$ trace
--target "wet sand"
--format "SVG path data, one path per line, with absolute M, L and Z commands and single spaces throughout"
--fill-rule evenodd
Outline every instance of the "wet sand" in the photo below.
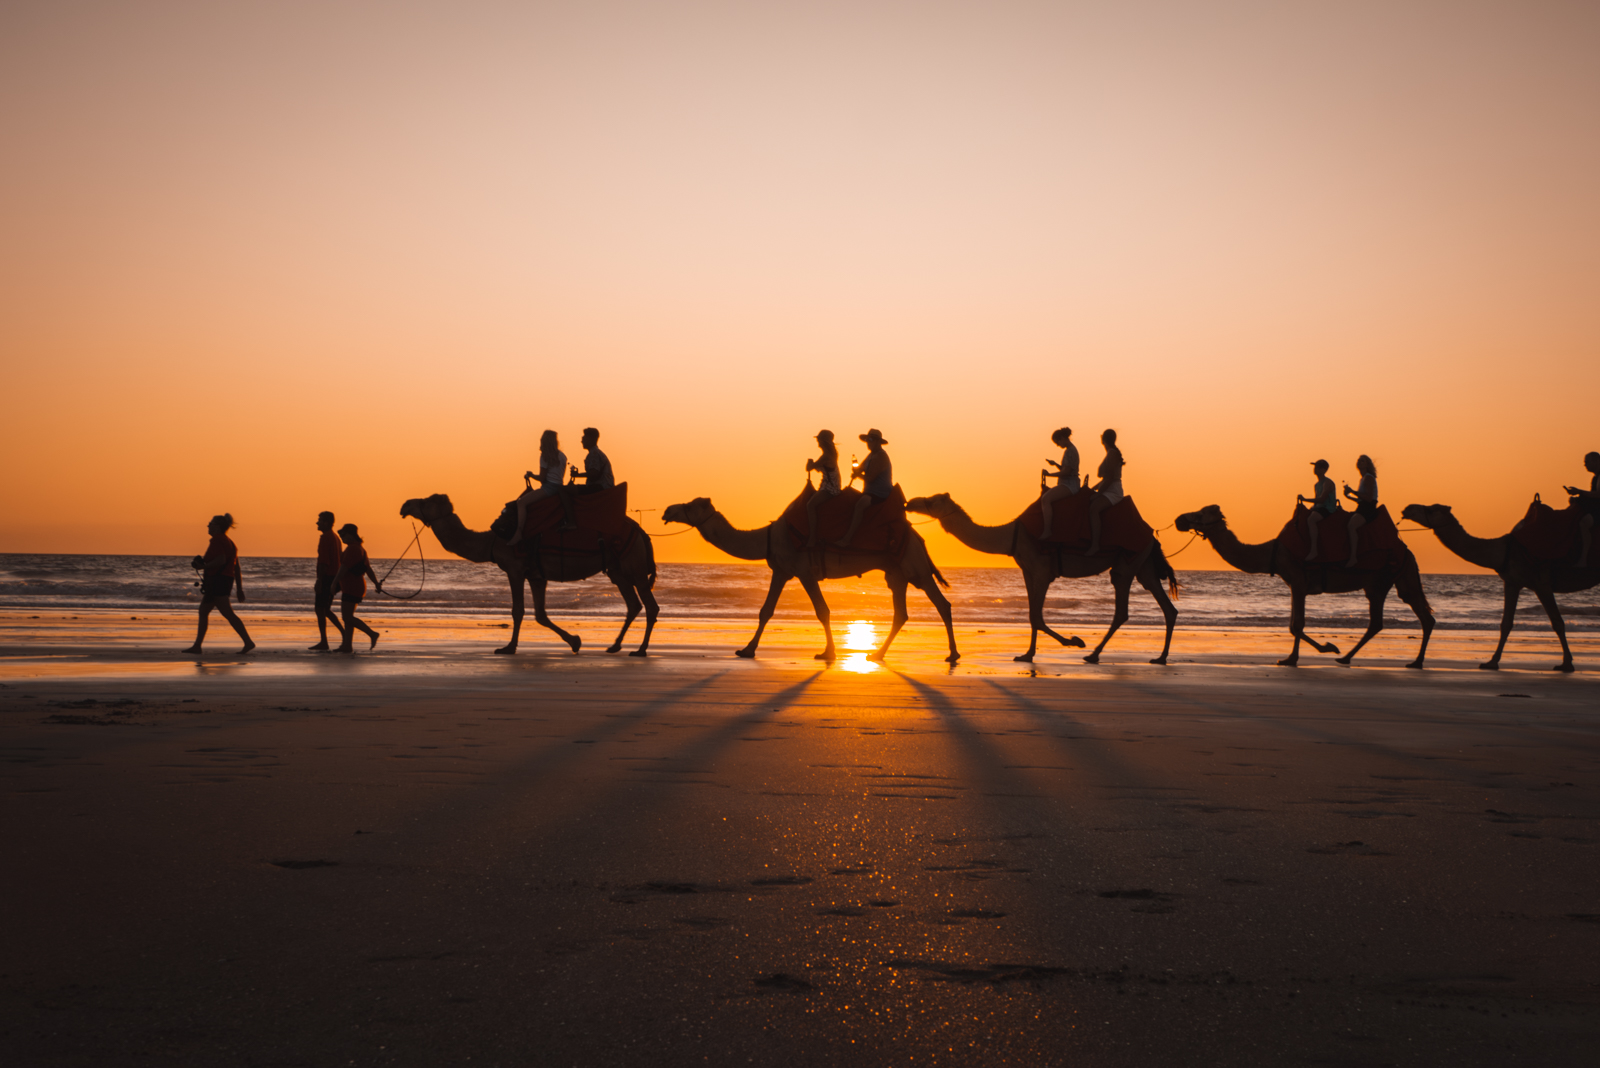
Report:
M 587 649 L 576 658 L 534 631 L 514 659 L 488 653 L 504 632 L 472 622 L 390 624 L 376 654 L 345 659 L 304 654 L 305 624 L 250 619 L 264 652 L 187 658 L 162 645 L 189 621 L 99 619 L 0 617 L 5 938 L 0 973 L 0 1057 L 6 1064 L 1073 1064 L 1590 1064 L 1600 1028 L 1600 684 L 1593 675 L 1555 676 L 1553 641 L 1532 633 L 1496 675 L 1472 669 L 1492 645 L 1489 634 L 1441 635 L 1430 671 L 1400 669 L 1415 643 L 1400 633 L 1377 640 L 1368 666 L 1347 670 L 1309 654 L 1298 671 L 1270 665 L 1287 648 L 1282 634 L 1178 634 L 1173 667 L 1149 667 L 1159 635 L 1130 630 L 1100 668 L 1050 648 L 1032 670 L 1009 659 L 1027 640 L 1017 627 L 961 631 L 965 662 L 951 673 L 936 628 L 910 627 L 885 667 L 814 665 L 816 626 L 781 624 L 757 662 L 727 656 L 749 625 L 663 624 L 649 660 L 602 655 L 616 625 L 582 624 Z

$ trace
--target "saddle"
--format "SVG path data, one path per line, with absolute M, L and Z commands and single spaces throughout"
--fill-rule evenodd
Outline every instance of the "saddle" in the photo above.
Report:
M 1574 501 L 1560 511 L 1543 503 L 1536 494 L 1525 515 L 1512 530 L 1512 537 L 1537 559 L 1552 561 L 1567 560 L 1576 556 L 1580 542 L 1579 523 L 1584 513 L 1580 501 Z
M 905 511 L 906 498 L 899 486 L 895 484 L 891 496 L 870 505 L 849 548 L 838 549 L 830 543 L 845 537 L 856 503 L 864 494 L 853 488 L 847 488 L 821 504 L 818 509 L 817 548 L 826 548 L 830 551 L 863 553 L 898 552 L 904 547 L 909 526 Z M 797 549 L 804 546 L 811 533 L 806 505 L 817 492 L 809 483 L 784 511 L 782 518 L 789 530 L 791 542 Z
M 1073 495 L 1052 501 L 1052 529 L 1048 537 L 1043 535 L 1040 503 L 1036 500 L 1016 519 L 1022 528 L 1037 539 L 1070 551 L 1087 549 L 1091 539 L 1089 507 L 1096 494 L 1088 490 L 1081 490 Z M 1138 553 L 1144 551 L 1154 538 L 1153 529 L 1144 521 L 1131 497 L 1126 496 L 1101 514 L 1102 532 L 1101 549 L 1118 549 Z
M 1379 570 L 1389 565 L 1397 548 L 1403 546 L 1396 527 L 1385 506 L 1379 505 L 1375 513 L 1358 531 L 1358 550 L 1356 568 L 1368 570 Z M 1318 554 L 1313 563 L 1343 566 L 1349 559 L 1349 520 L 1353 513 L 1341 509 L 1328 514 L 1319 523 Z M 1303 562 L 1310 546 L 1308 517 L 1311 511 L 1303 505 L 1297 504 L 1293 515 L 1278 536 L 1279 547 L 1288 557 Z
M 549 496 L 533 502 L 528 506 L 522 539 L 515 548 L 524 556 L 545 555 L 591 555 L 608 552 L 620 553 L 639 526 L 627 516 L 627 482 L 610 489 L 571 496 L 576 529 L 561 529 L 566 514 L 561 495 Z M 496 536 L 507 541 L 515 535 L 517 501 L 510 501 L 489 530 Z

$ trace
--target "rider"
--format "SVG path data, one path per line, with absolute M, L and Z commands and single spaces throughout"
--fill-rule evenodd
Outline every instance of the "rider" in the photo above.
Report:
M 599 430 L 590 426 L 583 431 L 581 443 L 586 451 L 584 468 L 581 473 L 575 465 L 571 468 L 572 480 L 583 478 L 583 486 L 572 486 L 572 492 L 580 494 L 590 494 L 614 488 L 616 484 L 611 464 L 606 454 L 598 448 Z
M 1585 511 L 1579 523 L 1581 546 L 1577 566 L 1586 568 L 1593 539 L 1593 530 L 1597 517 L 1600 513 L 1600 452 L 1590 451 L 1584 458 L 1584 466 L 1592 475 L 1590 488 L 1586 490 L 1570 485 L 1564 488 L 1581 503 Z
M 1047 470 L 1041 472 L 1042 479 L 1057 478 L 1057 486 L 1044 492 L 1040 499 L 1040 505 L 1042 537 L 1048 539 L 1051 533 L 1053 502 L 1077 493 L 1081 487 L 1079 476 L 1079 453 L 1071 441 L 1071 429 L 1063 426 L 1051 435 L 1052 442 L 1063 450 L 1060 463 L 1047 458 L 1046 463 L 1057 468 L 1055 474 Z
M 1103 432 L 1101 440 L 1105 450 L 1105 456 L 1097 471 L 1100 481 L 1092 488 L 1097 496 L 1090 502 L 1089 515 L 1091 530 L 1091 540 L 1086 556 L 1098 553 L 1102 527 L 1101 513 L 1118 503 L 1124 498 L 1121 476 L 1125 461 L 1116 443 L 1117 435 L 1115 429 L 1107 429 Z
M 832 430 L 824 429 L 816 433 L 815 440 L 822 452 L 818 459 L 808 458 L 806 464 L 807 478 L 812 470 L 821 474 L 818 488 L 806 503 L 809 536 L 806 548 L 816 547 L 818 527 L 818 510 L 822 503 L 841 492 L 838 452 Z
M 541 434 L 539 472 L 536 476 L 532 471 L 525 472 L 524 479 L 527 487 L 517 500 L 517 528 L 508 544 L 515 545 L 522 539 L 528 506 L 533 502 L 559 493 L 568 466 L 565 454 L 560 451 L 557 433 L 553 430 L 546 430 Z M 534 489 L 531 482 L 536 479 L 540 484 L 539 488 Z
M 1356 509 L 1348 521 L 1350 547 L 1349 558 L 1345 566 L 1350 569 L 1356 566 L 1359 529 L 1375 516 L 1378 505 L 1377 475 L 1375 465 L 1368 455 L 1362 454 L 1357 459 L 1356 466 L 1361 475 L 1357 489 L 1353 491 L 1346 482 L 1343 487 L 1343 497 L 1356 501 Z
M 874 503 L 888 499 L 892 494 L 894 485 L 891 460 L 883 447 L 887 443 L 878 428 L 871 428 L 867 433 L 859 435 L 859 439 L 868 445 L 869 453 L 864 463 L 852 471 L 850 483 L 859 477 L 864 481 L 864 491 L 862 497 L 856 501 L 848 530 L 844 537 L 833 544 L 840 548 L 848 548 L 862 521 L 866 511 Z
M 1320 459 L 1312 464 L 1317 479 L 1313 496 L 1309 498 L 1297 494 L 1297 502 L 1310 505 L 1308 520 L 1310 550 L 1306 558 L 1307 563 L 1313 561 L 1318 554 L 1319 526 L 1322 519 L 1338 510 L 1338 500 L 1334 482 L 1325 476 L 1330 464 L 1325 460 Z

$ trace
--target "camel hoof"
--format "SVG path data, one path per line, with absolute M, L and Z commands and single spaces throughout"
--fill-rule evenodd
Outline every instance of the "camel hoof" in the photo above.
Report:
M 1014 661 L 1017 662 L 1032 663 L 1034 659 L 1034 654 L 1024 654 L 1014 657 Z
M 1318 652 L 1336 654 L 1340 653 L 1340 649 L 1335 644 L 1330 642 L 1319 648 Z
M 643 648 L 629 652 L 627 655 L 631 657 L 646 657 L 649 655 L 646 649 Z
M 1555 666 L 1552 670 L 1564 673 L 1571 673 L 1575 672 L 1575 667 L 1573 663 L 1569 662 L 1565 662 Z
M 1162 656 L 1150 660 L 1149 663 L 1153 665 L 1158 665 L 1165 666 L 1167 663 L 1167 656 Z
M 886 652 L 882 650 L 878 650 L 866 654 L 864 659 L 870 662 L 882 662 L 886 656 Z
M 516 647 L 508 645 L 494 650 L 495 654 L 509 655 L 516 653 Z
M 755 650 L 747 647 L 736 650 L 734 654 L 738 657 L 746 659 L 753 659 L 755 656 Z
M 1490 661 L 1478 665 L 1480 670 L 1497 671 L 1499 667 L 1498 661 Z
M 1277 662 L 1277 666 L 1297 667 L 1298 665 L 1297 658 L 1287 658 Z
M 1086 641 L 1075 635 L 1069 638 L 1064 644 L 1071 647 L 1086 648 Z
M 945 662 L 952 664 L 958 663 L 962 655 L 958 653 L 953 653 L 944 658 Z
M 1091 664 L 1099 664 L 1099 653 L 1092 653 L 1083 657 L 1084 662 Z
M 620 652 L 622 648 L 620 642 L 609 647 L 604 650 L 607 654 L 614 654 Z
M 1347 655 L 1338 658 L 1335 662 L 1343 666 L 1347 667 L 1351 665 L 1351 657 Z
M 1417 669 L 1421 669 L 1424 667 L 1424 663 L 1420 658 L 1405 665 L 1408 668 Z

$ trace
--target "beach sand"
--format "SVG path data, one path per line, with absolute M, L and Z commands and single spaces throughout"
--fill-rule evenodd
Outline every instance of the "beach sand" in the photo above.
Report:
M 1557 676 L 1549 634 L 1517 640 L 1500 674 L 1475 671 L 1493 635 L 1440 634 L 1429 671 L 1405 671 L 1416 637 L 1381 636 L 1354 670 L 1309 653 L 1297 671 L 1272 665 L 1288 646 L 1282 633 L 1178 633 L 1171 667 L 1148 666 L 1160 634 L 1129 629 L 1098 668 L 1052 646 L 1032 669 L 1009 659 L 1027 643 L 1021 627 L 961 628 L 964 663 L 947 667 L 939 628 L 914 623 L 881 668 L 855 655 L 827 670 L 814 663 L 816 624 L 777 623 L 756 662 L 732 658 L 750 624 L 662 623 L 650 659 L 604 656 L 616 623 L 585 622 L 581 657 L 530 629 L 517 657 L 490 654 L 505 632 L 476 620 L 372 620 L 386 633 L 375 654 L 343 658 L 298 652 L 312 637 L 304 620 L 247 618 L 264 649 L 242 658 L 224 626 L 203 659 L 175 655 L 192 634 L 187 615 L 135 620 L 78 612 L 0 615 L 5 937 L 0 973 L 0 1060 L 9 1065 L 1367 1064 L 1591 1065 L 1600 1031 L 1600 685 L 1592 675 Z

